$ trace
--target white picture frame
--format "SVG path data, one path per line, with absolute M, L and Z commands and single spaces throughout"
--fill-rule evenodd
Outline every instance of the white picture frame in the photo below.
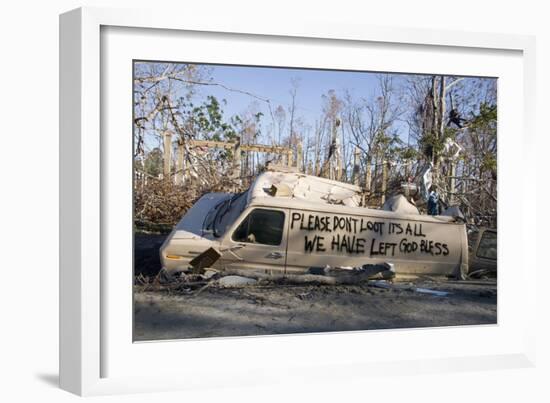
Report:
M 523 140 L 517 158 L 519 163 L 527 163 L 535 153 L 533 120 L 535 83 L 534 39 L 528 36 L 376 27 L 310 20 L 284 26 L 268 20 L 202 19 L 160 11 L 82 8 L 60 15 L 60 384 L 62 388 L 80 395 L 128 393 L 233 385 L 250 385 L 269 382 L 292 382 L 297 377 L 322 379 L 328 373 L 340 379 L 373 375 L 521 367 L 532 366 L 534 362 L 535 302 L 534 286 L 524 286 L 515 302 L 507 291 L 513 279 L 535 276 L 535 256 L 526 252 L 536 233 L 534 220 L 530 220 L 526 202 L 514 207 L 506 200 L 512 193 L 507 184 L 515 182 L 534 193 L 536 176 L 525 177 L 502 164 L 507 135 L 519 131 Z M 499 91 L 499 176 L 506 175 L 504 187 L 499 181 L 499 222 L 518 219 L 514 237 L 506 228 L 499 229 L 499 325 L 490 327 L 364 332 L 350 332 L 334 335 L 302 335 L 236 338 L 217 340 L 134 344 L 126 337 L 127 327 L 117 336 L 116 322 L 126 322 L 127 305 L 116 305 L 110 297 L 116 284 L 124 284 L 124 276 L 116 278 L 104 270 L 109 264 L 109 246 L 104 237 L 105 211 L 111 208 L 108 194 L 118 175 L 105 171 L 113 152 L 108 147 L 119 147 L 101 134 L 112 130 L 102 106 L 104 93 L 111 91 L 102 80 L 106 42 L 102 35 L 110 26 L 125 31 L 122 35 L 167 33 L 166 41 L 178 40 L 178 33 L 193 33 L 194 37 L 215 34 L 215 40 L 225 37 L 250 38 L 258 45 L 294 43 L 302 47 L 318 42 L 323 46 L 342 47 L 373 46 L 383 50 L 389 48 L 399 51 L 463 53 L 480 58 L 501 57 L 505 66 L 506 55 L 510 55 L 510 71 L 502 77 L 511 77 Z M 482 338 L 477 350 L 454 344 L 447 348 L 434 346 L 433 351 L 409 351 L 398 346 L 405 340 L 416 345 L 428 344 L 439 338 L 458 340 L 475 334 Z M 340 359 L 348 350 L 337 351 L 333 347 L 344 340 L 349 349 L 369 343 L 390 340 L 396 346 L 391 353 L 358 353 L 351 359 Z M 219 370 L 213 371 L 199 364 L 201 357 L 193 354 L 194 343 L 207 343 L 212 360 L 219 360 Z M 167 351 L 175 356 L 186 354 L 186 363 L 166 368 L 149 360 Z M 500 119 L 500 101 L 505 108 L 522 108 L 513 119 Z M 448 62 L 433 60 L 434 69 L 452 69 Z M 322 357 L 316 357 L 314 347 L 322 344 L 329 353 Z M 132 363 L 112 371 L 107 363 L 127 361 Z M 143 368 L 135 368 L 131 357 L 140 353 Z M 122 83 L 118 91 L 128 91 L 127 100 L 131 100 L 131 85 Z M 298 352 L 284 361 L 278 358 L 288 349 Z M 503 340 L 484 353 L 492 337 Z M 371 69 L 393 70 L 382 61 Z M 512 275 L 505 271 L 514 264 L 522 267 Z M 155 366 L 166 369 L 155 376 L 149 370 Z M 121 295 L 132 294 L 129 280 Z M 231 376 L 227 376 L 227 364 L 233 361 Z M 109 39 L 108 46 L 124 44 Z M 124 57 L 143 58 L 142 54 Z M 457 74 L 465 72 L 455 66 Z M 250 60 L 239 59 L 245 65 Z

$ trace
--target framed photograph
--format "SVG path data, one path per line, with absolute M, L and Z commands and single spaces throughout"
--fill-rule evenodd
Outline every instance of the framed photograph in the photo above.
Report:
M 81 395 L 121 393 L 295 381 L 296 377 L 315 379 L 532 366 L 534 355 L 534 286 L 512 290 L 515 281 L 534 275 L 535 257 L 529 248 L 535 233 L 527 195 L 535 180 L 516 169 L 533 155 L 532 102 L 535 86 L 533 37 L 373 27 L 311 21 L 282 29 L 277 23 L 192 18 L 151 11 L 84 8 L 60 16 L 60 245 L 60 381 L 62 388 Z

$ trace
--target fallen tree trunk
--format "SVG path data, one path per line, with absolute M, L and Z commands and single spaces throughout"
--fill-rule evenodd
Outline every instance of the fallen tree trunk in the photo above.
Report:
M 380 275 L 381 271 L 371 272 L 367 271 L 335 270 L 331 269 L 326 275 L 316 274 L 272 274 L 257 272 L 246 270 L 231 269 L 220 272 L 220 276 L 235 275 L 254 279 L 265 282 L 271 282 L 281 284 L 311 284 L 334 285 L 350 285 L 368 281 L 375 278 L 385 278 Z
M 136 278 L 136 282 L 142 286 L 144 290 L 159 289 L 170 291 L 175 291 L 187 289 L 206 288 L 210 286 L 225 286 L 220 279 L 231 276 L 237 276 L 246 279 L 252 279 L 263 284 L 310 285 L 352 285 L 377 279 L 391 279 L 396 274 L 385 265 L 366 265 L 361 268 L 323 268 L 319 267 L 311 268 L 309 273 L 299 274 L 288 274 L 272 273 L 243 269 L 229 269 L 219 270 L 207 269 L 216 272 L 208 277 L 204 274 L 194 273 L 183 274 L 179 277 L 170 279 L 158 276 L 150 283 L 142 277 Z M 228 287 L 238 287 L 249 286 L 250 284 L 236 284 Z
M 255 279 L 259 281 L 267 281 L 276 283 L 297 284 L 323 284 L 332 285 L 337 284 L 336 278 L 322 275 L 304 274 L 269 274 L 256 271 L 233 269 L 227 269 L 220 272 L 218 276 L 223 277 L 233 275 Z

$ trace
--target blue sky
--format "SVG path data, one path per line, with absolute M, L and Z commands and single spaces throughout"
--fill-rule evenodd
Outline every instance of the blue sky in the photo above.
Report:
M 362 97 L 370 98 L 375 95 L 377 84 L 377 73 L 279 68 L 228 66 L 210 66 L 213 82 L 219 83 L 229 87 L 252 93 L 260 97 L 270 99 L 273 111 L 280 104 L 286 109 L 291 103 L 290 91 L 292 87 L 291 83 L 293 79 L 298 79 L 298 84 L 296 102 L 298 115 L 303 118 L 304 122 L 313 127 L 317 118 L 321 115 L 323 102 L 322 95 L 327 93 L 331 89 L 336 91 L 339 96 L 343 96 L 345 90 L 349 90 L 356 99 Z M 209 87 L 197 87 L 198 96 L 215 95 L 219 100 L 226 99 L 228 104 L 223 107 L 226 118 L 244 112 L 255 99 L 251 96 L 230 91 L 220 87 Z M 264 126 L 272 122 L 266 102 L 257 101 L 257 105 L 264 114 Z M 396 80 L 403 79 L 402 75 L 396 76 Z
M 348 89 L 360 93 L 371 95 L 374 91 L 376 84 L 375 73 L 333 71 L 255 67 L 213 66 L 212 71 L 213 81 L 222 83 L 228 86 L 248 91 L 266 98 L 270 98 L 273 104 L 279 104 L 286 105 L 290 103 L 291 79 L 296 78 L 300 79 L 297 94 L 297 101 L 301 113 L 316 116 L 321 112 L 322 101 L 321 96 L 331 90 L 341 91 Z M 210 92 L 232 101 L 233 108 L 246 107 L 253 99 L 246 95 L 232 93 L 220 88 L 213 89 L 208 87 L 205 92 Z
M 289 107 L 291 103 L 291 92 L 293 79 L 297 82 L 296 115 L 303 123 L 313 131 L 317 121 L 321 118 L 324 101 L 323 96 L 327 94 L 330 90 L 334 90 L 339 98 L 343 99 L 346 92 L 350 93 L 355 103 L 363 98 L 372 100 L 379 92 L 378 72 L 369 72 L 260 67 L 220 65 L 197 65 L 205 67 L 212 82 L 238 91 L 232 91 L 220 86 L 206 85 L 194 85 L 193 105 L 198 105 L 205 101 L 207 96 L 215 96 L 219 101 L 226 100 L 222 107 L 225 122 L 229 122 L 232 116 L 241 115 L 254 106 L 254 110 L 262 113 L 260 142 L 268 144 L 269 140 L 266 135 L 273 123 L 268 104 L 240 91 L 253 94 L 260 98 L 269 100 L 273 113 L 280 104 L 286 111 L 286 120 L 282 138 L 288 136 Z M 403 88 L 408 87 L 406 80 L 412 75 L 404 74 L 392 74 L 394 85 L 393 102 L 400 102 L 396 99 Z M 494 80 L 465 79 L 454 90 L 461 88 L 469 90 L 462 94 L 471 93 L 471 89 L 484 87 Z M 409 128 L 407 122 L 396 120 L 392 127 L 406 144 L 409 139 Z M 461 89 L 455 96 L 455 104 L 466 105 L 479 105 L 480 99 L 460 99 Z M 312 132 L 301 132 L 307 136 Z M 403 119 L 407 118 L 405 113 Z

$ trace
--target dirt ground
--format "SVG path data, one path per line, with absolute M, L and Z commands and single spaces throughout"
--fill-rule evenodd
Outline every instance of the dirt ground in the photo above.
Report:
M 372 282 L 353 285 L 314 285 L 258 284 L 235 288 L 224 288 L 214 284 L 199 291 L 186 289 L 172 290 L 161 287 L 144 287 L 137 284 L 134 288 L 134 341 L 143 341 L 174 339 L 339 331 L 492 324 L 497 324 L 497 289 L 495 280 L 459 281 L 424 277 L 393 282 L 397 286 L 389 289 L 374 287 Z M 135 274 L 147 276 L 156 274 L 160 267 L 158 249 L 164 239 L 164 235 L 137 235 L 135 242 Z M 437 296 L 396 288 L 400 286 L 418 287 L 449 292 L 448 296 Z

